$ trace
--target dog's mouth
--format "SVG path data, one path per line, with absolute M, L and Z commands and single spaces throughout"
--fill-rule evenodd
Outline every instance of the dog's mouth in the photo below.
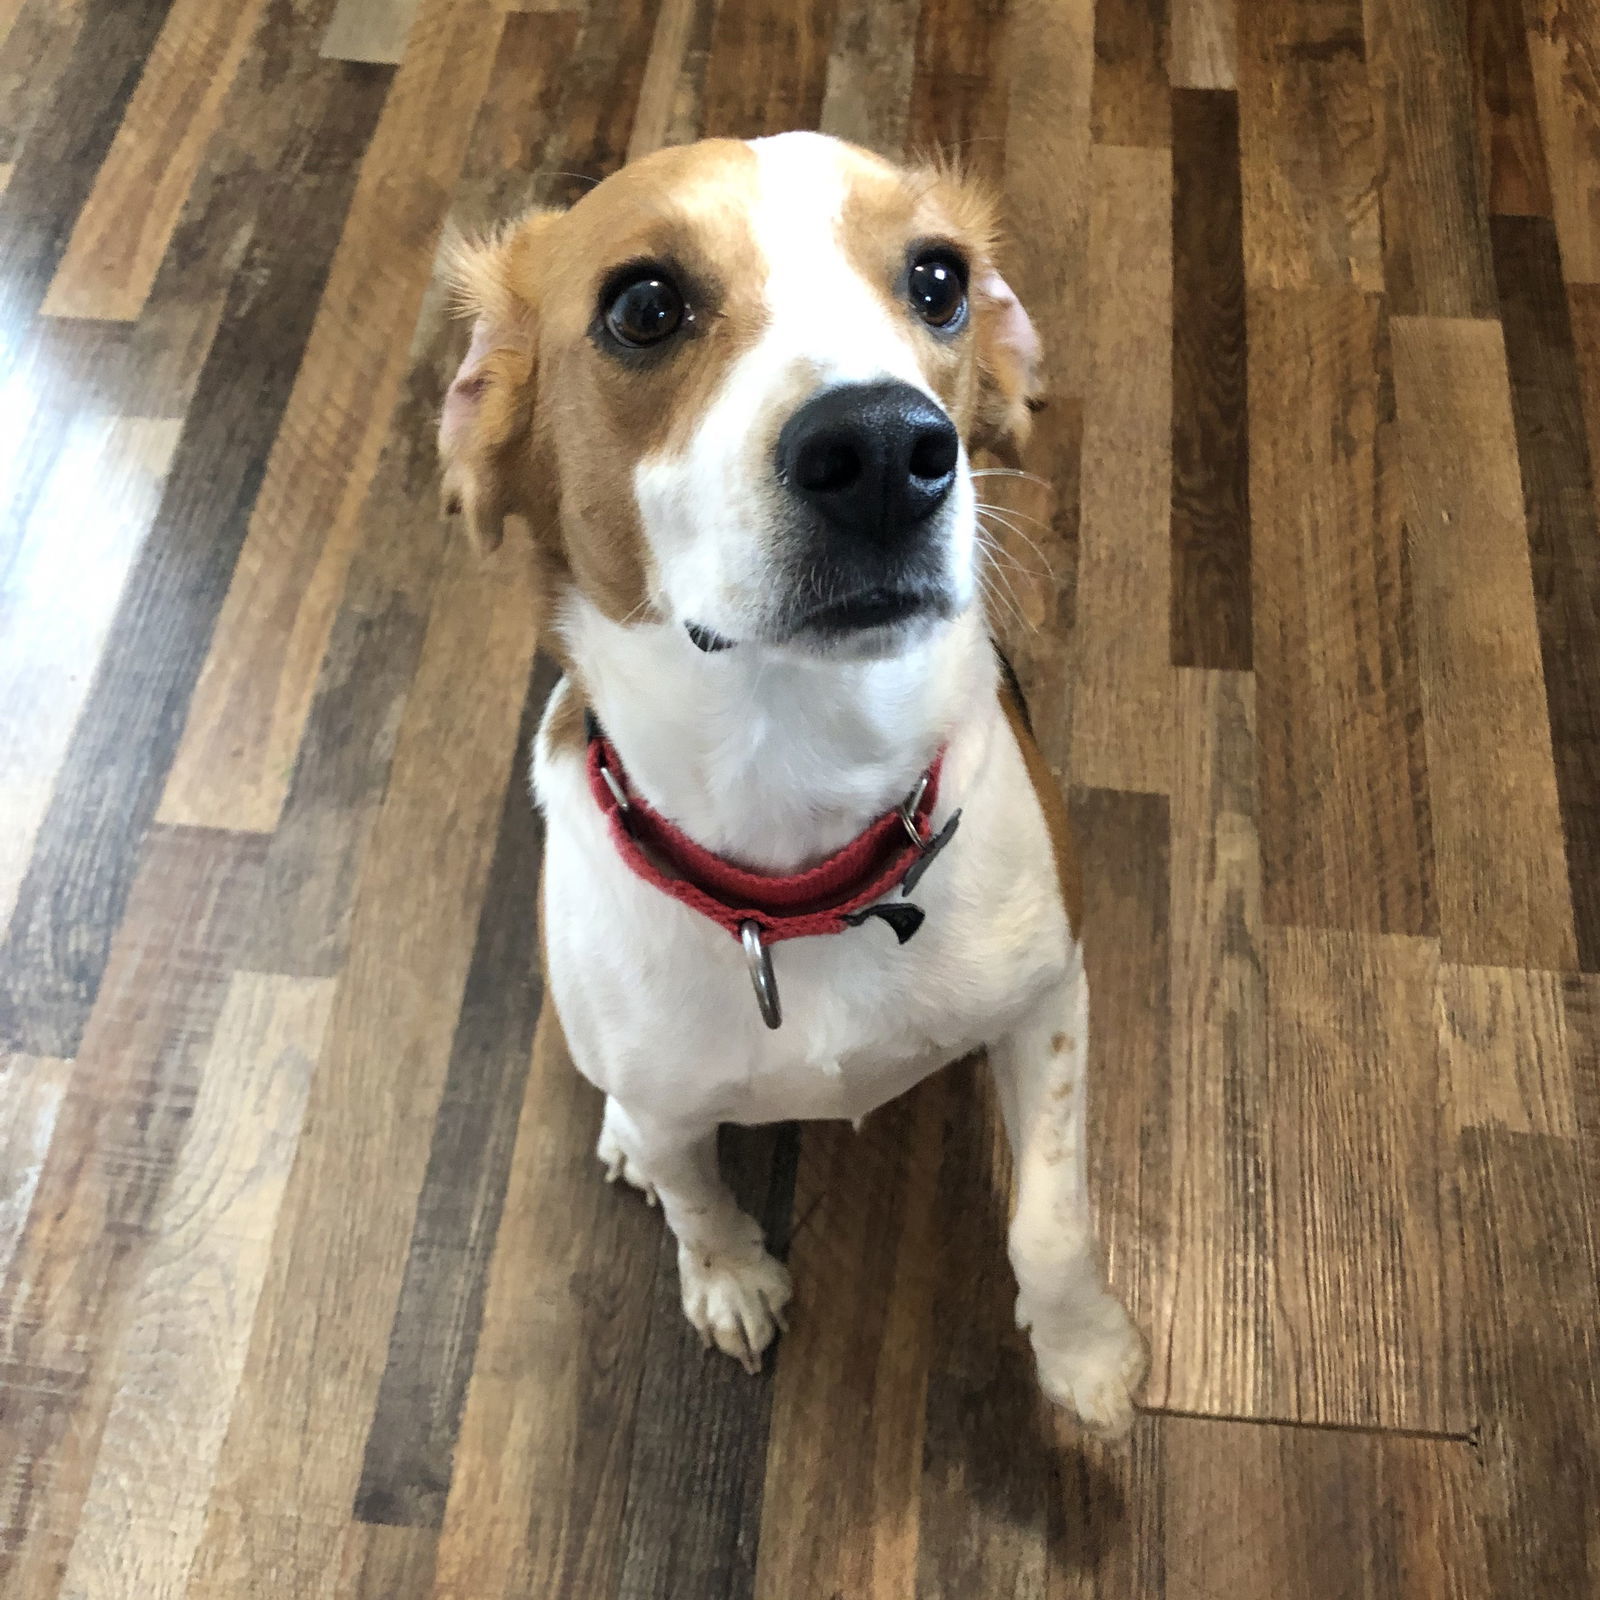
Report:
M 793 621 L 792 634 L 826 639 L 890 628 L 942 610 L 938 597 L 925 589 L 873 586 L 800 612 Z

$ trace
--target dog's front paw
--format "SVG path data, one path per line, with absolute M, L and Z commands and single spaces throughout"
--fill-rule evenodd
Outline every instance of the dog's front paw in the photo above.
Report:
M 709 1348 L 713 1343 L 754 1375 L 760 1371 L 762 1353 L 785 1324 L 783 1312 L 793 1293 L 789 1272 L 758 1242 L 723 1253 L 705 1253 L 680 1244 L 679 1265 L 684 1312 Z
M 1018 1326 L 1030 1330 L 1040 1384 L 1048 1398 L 1076 1418 L 1089 1432 L 1106 1439 L 1121 1438 L 1130 1430 L 1134 1415 L 1134 1396 L 1147 1370 L 1145 1343 L 1121 1304 L 1112 1295 L 1101 1293 L 1088 1306 L 1074 1307 L 1072 1315 L 1031 1316 L 1019 1298 L 1017 1313 Z

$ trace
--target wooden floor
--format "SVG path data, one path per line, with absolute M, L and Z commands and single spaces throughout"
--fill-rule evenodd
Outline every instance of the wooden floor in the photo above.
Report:
M 331 0 L 0 0 L 0 1380 L 0 1591 L 10 1600 L 1013 1600 L 1577 1600 L 1600 1593 L 1600 1297 L 1600 0 Z M 1097 1190 L 1113 1274 L 1152 1339 L 1148 1410 L 1124 1453 L 1083 1446 L 1037 1400 L 1011 1310 L 992 1119 L 977 1074 L 960 1066 L 867 1122 L 730 1136 L 726 1156 L 797 1278 L 795 1325 L 758 1381 L 701 1350 L 677 1311 L 674 1263 L 657 1214 L 598 1178 L 598 1097 L 533 1039 L 541 997 L 533 913 L 541 840 L 519 773 L 548 674 L 515 550 L 482 567 L 438 519 L 430 426 L 461 338 L 430 280 L 441 229 L 557 200 L 659 143 L 796 126 L 957 156 L 1003 189 L 1016 283 L 1047 339 L 1054 382 L 1015 521 L 1002 621 L 1084 836 L 1094 1008 Z

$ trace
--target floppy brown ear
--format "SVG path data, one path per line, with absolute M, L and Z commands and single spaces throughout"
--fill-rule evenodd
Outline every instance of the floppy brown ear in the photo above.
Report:
M 559 213 L 535 211 L 491 242 L 456 246 L 450 266 L 461 308 L 475 320 L 468 350 L 445 398 L 439 429 L 445 511 L 462 514 L 470 538 L 481 553 L 491 552 L 501 544 L 506 516 L 528 513 L 527 486 L 530 478 L 537 342 L 536 273 L 532 270 L 544 233 Z
M 980 374 L 979 406 L 975 423 L 975 442 L 990 450 L 1008 465 L 1020 465 L 1020 454 L 1031 431 L 1031 412 L 1042 400 L 1042 350 L 1033 324 L 1013 291 L 996 269 L 986 268 L 972 284 Z

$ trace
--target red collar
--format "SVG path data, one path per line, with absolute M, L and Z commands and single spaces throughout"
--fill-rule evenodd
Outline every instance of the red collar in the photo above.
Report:
M 905 896 L 957 829 L 958 810 L 935 836 L 932 825 L 944 752 L 940 751 L 905 802 L 874 820 L 861 834 L 817 865 L 797 874 L 775 875 L 752 872 L 704 849 L 629 789 L 626 775 L 615 750 L 590 715 L 587 760 L 590 791 L 606 818 L 618 853 L 638 876 L 714 923 L 751 949 L 751 924 L 762 947 L 794 938 L 838 934 L 874 916 L 888 922 L 903 945 L 918 929 L 925 913 L 907 901 L 876 904 L 898 886 Z

